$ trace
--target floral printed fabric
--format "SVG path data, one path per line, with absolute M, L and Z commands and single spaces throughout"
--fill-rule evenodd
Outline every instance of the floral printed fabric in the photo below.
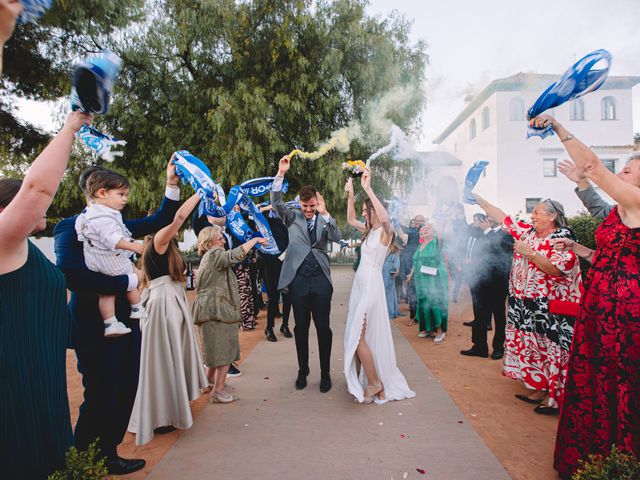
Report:
M 632 229 L 624 226 L 615 207 L 596 231 L 597 248 L 589 274 L 575 327 L 574 341 L 571 349 L 565 399 L 561 412 L 554 456 L 554 466 L 563 478 L 569 478 L 579 465 L 579 461 L 596 452 L 606 455 L 614 443 L 623 451 L 640 456 L 640 228 Z
M 548 391 L 549 396 L 548 405 L 557 407 L 561 403 L 563 394 L 570 348 L 572 342 L 574 317 L 549 314 L 549 300 L 579 301 L 581 279 L 578 259 L 573 252 L 560 252 L 553 249 L 549 240 L 556 238 L 567 238 L 572 234 L 566 229 L 559 229 L 545 238 L 539 238 L 530 224 L 507 217 L 504 222 L 503 228 L 516 239 L 525 242 L 539 254 L 545 257 L 564 274 L 560 278 L 545 273 L 521 254 L 515 253 L 510 277 L 508 318 L 505 333 L 505 348 L 503 370 L 503 376 L 522 381 L 528 389 Z

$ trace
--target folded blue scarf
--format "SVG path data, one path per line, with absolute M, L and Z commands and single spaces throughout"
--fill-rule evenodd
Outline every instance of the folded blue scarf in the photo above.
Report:
M 466 176 L 463 191 L 463 202 L 471 205 L 476 204 L 475 200 L 471 195 L 473 189 L 476 185 L 482 173 L 486 167 L 490 163 L 487 161 L 476 161 L 469 170 Z

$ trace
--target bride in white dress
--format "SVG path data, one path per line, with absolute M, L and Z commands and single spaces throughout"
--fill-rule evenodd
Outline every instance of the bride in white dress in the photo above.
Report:
M 359 403 L 376 403 L 381 404 L 391 400 L 398 400 L 414 397 L 415 393 L 409 387 L 403 375 L 397 367 L 382 273 L 382 267 L 394 234 L 387 212 L 370 187 L 371 171 L 367 168 L 361 179 L 362 187 L 369 198 L 364 203 L 362 212 L 366 223 L 358 221 L 355 214 L 353 182 L 349 179 L 344 189 L 348 192 L 347 220 L 349 224 L 365 235 L 361 247 L 361 260 L 355 276 L 350 297 L 348 315 L 344 338 L 344 369 L 348 390 Z M 360 361 L 362 367 L 357 374 L 356 359 Z

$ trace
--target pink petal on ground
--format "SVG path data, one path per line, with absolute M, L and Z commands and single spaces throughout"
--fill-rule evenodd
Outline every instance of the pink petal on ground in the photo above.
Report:
M 416 469 L 419 473 L 424 475 L 425 473 L 426 475 L 426 471 L 424 469 L 420 468 L 416 468 Z

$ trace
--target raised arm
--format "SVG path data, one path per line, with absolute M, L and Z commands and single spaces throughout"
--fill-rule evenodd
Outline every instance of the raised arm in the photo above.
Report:
M 345 190 L 347 193 L 347 218 L 348 224 L 360 232 L 364 233 L 366 229 L 366 225 L 358 220 L 357 219 L 355 211 L 355 204 L 353 183 L 352 178 L 349 178 L 345 185 Z
M 154 233 L 171 223 L 180 205 L 180 195 L 179 180 L 175 172 L 175 165 L 172 163 L 173 155 L 168 163 L 166 171 L 167 180 L 166 181 L 165 195 L 158 209 L 152 214 L 138 219 L 126 220 L 124 225 L 131 231 L 133 238 L 141 238 L 146 235 Z
M 44 216 L 53 199 L 67 166 L 75 134 L 83 125 L 92 123 L 89 115 L 76 112 L 71 112 L 68 116 L 62 129 L 36 159 L 29 168 L 20 189 L 15 197 L 0 215 L 0 264 L 4 263 L 8 258 L 15 256 L 18 249 L 23 248 L 24 241 L 35 229 Z
M 270 195 L 271 205 L 286 226 L 290 226 L 294 220 L 294 214 L 286 205 L 283 199 L 282 185 L 284 180 L 284 178 L 290 167 L 290 157 L 285 155 L 280 159 L 278 172 L 274 180 Z
M 366 167 L 361 179 L 361 184 L 365 192 L 368 196 L 372 203 L 378 218 L 381 223 L 383 230 L 383 234 L 381 237 L 381 243 L 386 246 L 389 245 L 393 237 L 393 227 L 390 221 L 390 218 L 384 206 L 376 196 L 371 186 L 371 170 Z
M 195 193 L 180 206 L 174 217 L 174 219 L 170 224 L 158 231 L 154 237 L 154 245 L 155 251 L 159 254 L 165 254 L 169 244 L 178 232 L 181 227 L 189 216 L 199 201 L 199 197 L 197 193 Z
M 478 206 L 484 210 L 488 216 L 498 223 L 502 223 L 507 216 L 506 213 L 499 208 L 491 204 L 486 200 L 478 195 L 471 192 L 471 196 L 475 199 Z
M 576 183 L 575 193 L 592 216 L 596 218 L 605 218 L 609 214 L 613 207 L 601 198 L 589 181 L 588 177 L 582 171 L 578 169 L 573 161 L 569 160 L 561 160 L 558 165 L 558 170 L 570 180 Z
M 569 132 L 558 122 L 550 116 L 544 114 L 532 119 L 531 123 L 538 127 L 552 126 L 566 150 L 578 169 L 583 171 L 588 178 L 601 188 L 619 204 L 635 216 L 640 215 L 640 188 L 621 179 L 609 170 L 592 150 Z

